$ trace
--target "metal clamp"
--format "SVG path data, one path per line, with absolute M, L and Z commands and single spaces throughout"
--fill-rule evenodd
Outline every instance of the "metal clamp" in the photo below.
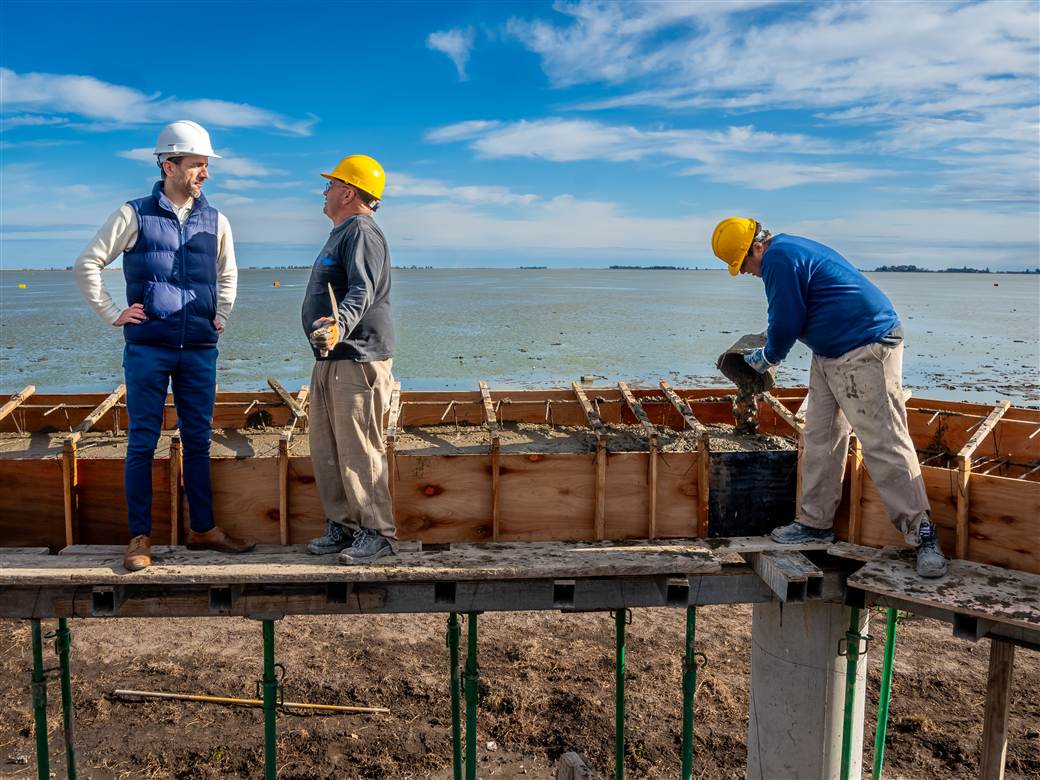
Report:
M 845 637 L 841 638 L 838 643 L 838 649 L 837 653 L 840 657 L 849 655 L 848 646 L 849 641 L 854 639 L 859 640 L 860 644 L 855 651 L 857 656 L 865 655 L 874 639 L 873 635 L 867 634 L 855 634 L 847 633 Z
M 632 625 L 632 611 L 630 608 L 626 608 L 623 610 L 625 614 L 624 625 Z M 616 619 L 618 614 L 622 610 L 611 610 L 610 614 L 612 618 Z
M 274 682 L 275 688 L 276 706 L 284 706 L 284 681 L 286 677 L 286 671 L 285 666 L 281 663 L 275 663 L 275 669 L 276 673 Z M 256 681 L 255 698 L 259 699 L 263 699 L 263 687 L 268 684 L 261 678 Z

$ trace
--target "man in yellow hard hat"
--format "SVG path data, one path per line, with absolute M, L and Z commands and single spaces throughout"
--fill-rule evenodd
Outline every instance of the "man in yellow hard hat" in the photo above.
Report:
M 316 484 L 326 516 L 326 534 L 309 542 L 308 549 L 315 554 L 339 553 L 343 564 L 368 563 L 396 552 L 396 532 L 389 491 L 389 475 L 383 440 L 382 418 L 389 405 L 393 382 L 391 371 L 395 337 L 390 304 L 391 264 L 386 238 L 372 217 L 384 192 L 385 174 L 378 161 L 362 154 L 344 157 L 332 172 L 321 174 L 327 180 L 323 212 L 334 225 L 313 266 L 302 308 L 302 324 L 316 358 L 311 381 L 309 439 Z
M 901 379 L 903 347 L 902 325 L 888 297 L 835 250 L 806 238 L 784 234 L 773 235 L 751 218 L 733 217 L 720 221 L 712 236 L 713 253 L 728 265 L 730 274 L 749 273 L 763 280 L 768 301 L 767 344 L 745 356 L 747 363 L 761 373 L 783 360 L 797 339 L 813 350 L 805 425 L 799 516 L 791 523 L 773 530 L 771 537 L 782 544 L 833 540 L 833 517 L 841 498 L 850 432 L 854 430 L 863 447 L 866 466 L 883 499 L 890 520 L 917 550 L 917 573 L 924 577 L 942 577 L 948 568 L 929 515 L 930 508 L 914 445 L 908 431 Z

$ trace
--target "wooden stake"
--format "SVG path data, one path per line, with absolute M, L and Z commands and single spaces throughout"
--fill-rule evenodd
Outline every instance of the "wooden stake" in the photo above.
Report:
M 171 437 L 170 443 L 169 466 L 170 516 L 170 543 L 173 547 L 179 544 L 179 537 L 182 520 L 181 482 L 182 462 L 182 451 L 179 433 L 175 431 Z
M 37 388 L 33 385 L 29 385 L 19 392 L 11 396 L 7 402 L 0 408 L 0 420 L 4 419 L 8 415 L 34 393 Z
M 648 515 L 648 539 L 656 539 L 657 478 L 658 433 L 642 406 L 634 396 L 624 381 L 618 381 L 618 387 L 629 409 L 643 427 L 647 435 L 649 444 Z
M 972 436 L 959 451 L 958 456 L 968 458 L 972 457 L 975 451 L 986 437 L 994 428 L 1006 412 L 1010 406 L 1010 400 L 1002 400 L 990 413 L 986 419 L 980 424 L 978 428 Z
M 957 480 L 956 529 L 956 557 L 967 560 L 970 535 L 969 527 L 970 515 L 970 479 L 972 471 L 972 457 L 977 449 L 993 429 L 1010 406 L 1010 401 L 1002 400 L 979 425 L 976 431 L 957 454 L 958 471 Z
M 278 450 L 279 464 L 279 521 L 280 543 L 284 545 L 289 545 L 289 503 L 288 499 L 289 481 L 289 438 L 291 434 L 283 433 L 279 440 Z
M 680 398 L 667 381 L 662 379 L 659 383 L 662 390 L 672 405 L 681 415 L 687 427 L 696 432 L 698 436 L 698 489 L 697 536 L 704 538 L 708 536 L 709 494 L 710 472 L 710 452 L 708 431 L 706 427 L 697 420 L 687 402 Z
M 76 459 L 76 444 L 79 434 L 74 434 L 64 439 L 62 458 L 63 490 L 64 504 L 65 538 L 66 547 L 75 544 L 75 532 L 77 524 L 77 507 L 76 498 L 78 479 Z
M 1006 755 L 1011 688 L 1014 666 L 1015 646 L 1009 641 L 995 638 L 991 639 L 983 733 L 983 742 L 979 776 L 983 780 L 1003 780 Z
M 579 382 L 573 381 L 571 387 L 586 416 L 587 422 L 596 434 L 596 457 L 594 526 L 596 539 L 605 539 L 605 513 L 607 450 L 606 446 L 607 432 L 600 416 L 593 408 Z
M 861 528 L 863 471 L 863 463 L 862 446 L 857 436 L 852 435 L 850 450 L 851 463 L 850 484 L 850 501 L 848 539 L 850 543 L 859 544 Z
M 762 400 L 766 402 L 775 413 L 784 420 L 799 434 L 804 430 L 804 422 L 798 420 L 797 415 L 792 413 L 781 402 L 768 392 L 760 393 Z
M 488 427 L 490 438 L 491 477 L 492 534 L 493 541 L 498 541 L 500 532 L 499 512 L 500 478 L 500 438 L 496 413 L 486 381 L 480 379 L 479 384 L 485 415 L 485 421 Z

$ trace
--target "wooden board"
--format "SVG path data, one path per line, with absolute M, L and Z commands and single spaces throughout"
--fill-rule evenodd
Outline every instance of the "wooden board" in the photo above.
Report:
M 500 464 L 500 539 L 514 541 L 537 540 L 586 540 L 594 538 L 595 483 L 595 454 L 520 454 L 502 453 Z
M 421 539 L 427 542 L 480 541 L 491 537 L 490 459 L 485 455 L 410 456 L 397 452 L 395 458 L 394 490 L 395 516 L 399 539 Z M 504 465 L 501 469 L 504 475 L 507 471 Z M 509 478 L 503 475 L 503 484 Z
M 605 513 L 605 537 L 610 539 L 648 538 L 649 501 L 649 467 L 650 459 L 648 453 L 613 453 L 608 456 L 607 467 Z
M 105 556 L 0 554 L 0 586 L 95 585 L 213 585 L 259 583 L 279 584 L 325 582 L 413 582 L 540 579 L 660 575 L 681 576 L 719 572 L 721 564 L 706 550 L 692 546 L 679 550 L 673 545 L 658 549 L 651 543 L 614 550 L 606 543 L 569 544 L 561 543 L 494 543 L 485 545 L 457 545 L 446 551 L 402 553 L 373 565 L 347 566 L 338 563 L 337 556 L 315 556 L 302 552 L 250 553 L 232 556 L 208 551 L 189 551 L 180 547 L 155 559 L 149 568 L 133 573 L 123 570 L 121 555 Z
M 216 522 L 229 533 L 259 543 L 273 544 L 280 542 L 279 513 L 279 478 L 277 457 L 240 459 L 218 458 L 211 460 L 213 511 Z M 185 500 L 186 528 L 190 517 L 190 502 Z
M 1028 482 L 990 475 L 972 474 L 969 485 L 970 498 L 968 551 L 970 560 L 1040 574 L 1040 483 Z
M 54 459 L 3 461 L 0 468 L 0 545 L 24 547 L 31 546 L 48 546 L 59 547 L 64 545 L 64 510 L 62 465 L 60 459 Z
M 124 486 L 124 461 L 115 459 L 93 459 L 81 458 L 77 461 L 78 483 L 78 510 L 79 520 L 76 541 L 85 544 L 115 544 L 129 542 L 127 507 Z M 170 540 L 170 495 L 168 474 L 169 462 L 166 458 L 154 460 L 152 466 L 152 539 Z
M 871 593 L 900 599 L 992 621 L 1021 626 L 1033 630 L 1040 629 L 1040 576 L 1018 572 L 966 561 L 951 561 L 949 573 L 941 579 L 923 579 L 916 574 L 913 554 L 907 551 L 885 550 L 873 561 L 867 563 L 848 579 L 848 586 Z

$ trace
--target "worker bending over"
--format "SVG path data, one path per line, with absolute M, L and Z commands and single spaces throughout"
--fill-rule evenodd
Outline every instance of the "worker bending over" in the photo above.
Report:
M 903 329 L 890 300 L 837 251 L 809 239 L 785 234 L 773 235 L 753 219 L 734 217 L 719 222 L 712 236 L 713 253 L 729 266 L 729 274 L 749 273 L 763 280 L 768 301 L 767 344 L 745 356 L 747 363 L 761 373 L 784 360 L 796 340 L 804 342 L 812 352 L 802 462 L 800 511 L 794 522 L 771 531 L 776 542 L 792 544 L 833 540 L 833 518 L 841 498 L 850 434 L 854 430 L 862 445 L 865 465 L 880 493 L 890 521 L 917 550 L 917 574 L 935 579 L 947 573 L 947 562 L 939 546 L 916 451 L 908 431 L 902 384 Z

